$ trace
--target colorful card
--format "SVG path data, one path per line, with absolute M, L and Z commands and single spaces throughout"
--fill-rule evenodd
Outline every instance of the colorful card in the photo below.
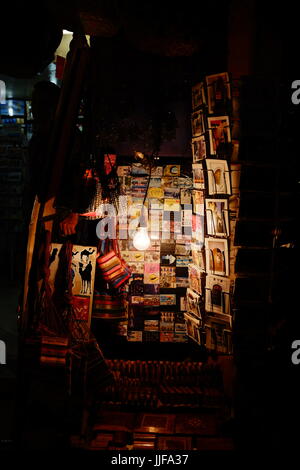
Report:
M 160 281 L 160 287 L 163 288 L 176 288 L 176 268 L 174 267 L 161 266 Z
M 192 198 L 191 189 L 181 189 L 180 192 L 180 203 L 183 204 L 191 204 Z
M 176 257 L 171 253 L 169 254 L 162 254 L 161 257 L 161 265 L 164 266 L 174 266 L 176 262 Z
M 205 189 L 205 179 L 204 175 L 203 164 L 201 163 L 195 163 L 192 165 L 193 173 L 193 180 L 194 188 L 199 189 Z
M 189 285 L 191 289 L 192 289 L 199 294 L 202 294 L 201 274 L 201 272 L 200 268 L 193 264 L 190 264 L 188 267 Z
M 191 262 L 191 257 L 189 256 L 177 256 L 176 261 L 176 267 L 188 267 L 188 266 Z
M 164 200 L 164 211 L 180 211 L 180 201 L 179 197 L 178 199 L 169 198 Z
M 180 165 L 166 165 L 164 168 L 164 176 L 179 176 L 180 174 Z
M 160 294 L 160 305 L 176 305 L 176 294 Z
M 200 215 L 204 215 L 204 192 L 199 190 L 193 190 L 193 209 L 195 213 Z
M 193 162 L 195 163 L 200 161 L 206 158 L 207 155 L 206 150 L 206 142 L 205 135 L 201 135 L 192 139 L 192 146 Z
M 198 344 L 200 345 L 201 343 L 201 339 L 200 330 L 201 324 L 200 320 L 196 318 L 188 313 L 185 313 L 184 318 L 185 316 L 187 335 L 192 339 Z
M 159 320 L 144 320 L 144 330 L 147 331 L 159 331 Z
M 164 189 L 160 187 L 149 187 L 147 196 L 149 197 L 147 198 L 158 199 L 158 200 L 164 197 Z
M 160 282 L 160 278 L 159 273 L 145 273 L 144 276 L 144 282 L 147 284 L 159 284 Z
M 144 295 L 144 306 L 147 307 L 153 307 L 160 306 L 160 296 L 158 295 Z
M 200 305 L 200 295 L 190 288 L 188 288 L 186 294 L 186 299 L 187 311 L 191 313 L 195 316 L 199 318 L 201 318 Z
M 143 333 L 142 331 L 128 330 L 127 335 L 127 340 L 131 342 L 142 342 L 143 338 Z
M 164 198 L 173 199 L 180 199 L 180 188 L 166 187 L 164 189 Z

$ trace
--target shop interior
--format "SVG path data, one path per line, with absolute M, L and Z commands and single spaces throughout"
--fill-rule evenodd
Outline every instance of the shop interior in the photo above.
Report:
M 16 40 L 1 46 L 0 76 L 1 254 L 5 262 L 1 277 L 1 337 L 7 345 L 6 369 L 0 377 L 3 418 L 0 433 L 4 448 L 34 450 L 65 449 L 80 452 L 112 450 L 188 450 L 222 452 L 255 449 L 274 449 L 292 442 L 288 424 L 297 395 L 295 372 L 290 362 L 291 345 L 297 330 L 293 295 L 286 295 L 296 283 L 291 273 L 295 259 L 296 172 L 297 140 L 290 130 L 296 129 L 297 111 L 287 99 L 287 85 L 294 71 L 289 69 L 286 38 L 282 37 L 279 12 L 255 1 L 186 2 L 175 10 L 172 2 L 100 1 L 41 2 L 36 20 L 34 5 L 21 6 L 16 17 Z

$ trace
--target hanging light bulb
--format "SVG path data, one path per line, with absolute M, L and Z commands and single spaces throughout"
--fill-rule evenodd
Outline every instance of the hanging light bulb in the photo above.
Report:
M 147 222 L 145 218 L 144 211 L 144 206 L 142 206 L 142 208 L 140 220 L 139 224 L 133 238 L 133 244 L 136 249 L 142 251 L 146 250 L 149 247 L 151 242 L 148 234 L 147 227 Z
M 136 249 L 142 251 L 146 250 L 150 245 L 151 242 L 148 234 L 147 227 L 143 227 L 139 226 L 136 231 L 133 238 L 133 244 Z

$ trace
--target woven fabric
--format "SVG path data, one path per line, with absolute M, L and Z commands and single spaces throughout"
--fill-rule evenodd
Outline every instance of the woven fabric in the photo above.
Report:
M 114 239 L 113 244 L 113 249 L 111 249 L 107 252 L 97 258 L 97 264 L 103 278 L 115 288 L 118 288 L 124 284 L 131 276 L 131 272 L 129 268 L 121 257 L 118 247 L 117 243 Z

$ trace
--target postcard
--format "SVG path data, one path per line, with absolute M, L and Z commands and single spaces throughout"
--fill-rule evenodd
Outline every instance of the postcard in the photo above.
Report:
M 155 167 L 152 167 L 151 170 L 151 177 L 161 177 L 163 174 L 163 167 L 159 166 Z
M 192 226 L 192 206 L 191 204 L 189 209 L 187 204 L 186 206 L 185 204 L 185 209 L 181 211 L 181 222 L 182 226 Z
M 195 341 L 200 345 L 201 343 L 201 337 L 200 333 L 201 321 L 188 313 L 185 313 L 184 316 L 186 323 L 186 331 L 188 336 Z
M 159 273 L 160 271 L 160 263 L 158 262 L 146 262 L 144 265 L 144 274 L 149 273 Z
M 174 266 L 176 262 L 176 257 L 171 253 L 167 254 L 162 254 L 161 257 L 161 265 L 164 266 Z
M 178 187 L 182 189 L 191 189 L 193 186 L 193 182 L 191 177 L 187 175 L 182 176 L 177 178 L 178 183 Z
M 165 188 L 170 187 L 174 187 L 174 188 L 178 187 L 178 178 L 174 176 L 173 177 L 169 176 L 164 176 L 162 179 L 162 186 Z
M 131 174 L 134 175 L 149 175 L 149 168 L 146 168 L 142 163 L 134 162 L 133 161 L 131 168 Z
M 128 341 L 137 342 L 142 342 L 143 338 L 143 332 L 141 331 L 128 330 L 127 335 L 127 339 Z
M 180 165 L 166 165 L 164 168 L 164 176 L 179 176 L 180 174 Z
M 192 133 L 193 137 L 198 136 L 199 136 L 202 134 L 204 134 L 205 130 L 204 118 L 202 110 L 198 110 L 200 111 L 195 111 L 192 115 L 191 123 L 192 127 Z
M 206 76 L 207 93 L 208 97 L 208 110 L 209 114 L 214 114 L 225 110 L 227 106 L 228 102 L 231 98 L 231 92 L 228 73 L 227 72 L 223 73 Z
M 193 264 L 199 267 L 201 271 L 205 271 L 205 268 L 204 255 L 201 249 L 199 250 L 198 248 L 194 249 L 192 247 L 192 260 Z
M 205 189 L 205 181 L 203 167 L 202 163 L 195 163 L 192 165 L 193 173 L 193 180 L 194 188 L 199 189 Z
M 149 184 L 149 188 L 155 187 L 156 188 L 160 188 L 161 186 L 161 177 L 153 177 L 151 176 Z
M 160 278 L 159 273 L 155 273 L 147 272 L 148 273 L 144 273 L 144 280 L 145 284 L 159 284 L 160 280 Z
M 205 241 L 206 261 L 207 260 L 206 264 L 207 272 L 210 274 L 225 276 L 229 276 L 229 267 L 228 248 L 228 244 L 227 239 L 206 238 Z
M 180 199 L 180 188 L 173 188 L 165 187 L 164 190 L 164 197 L 167 198 Z
M 180 199 L 176 199 L 170 198 L 164 200 L 164 211 L 180 211 Z
M 205 136 L 204 134 L 199 136 L 192 139 L 192 146 L 193 162 L 195 163 L 200 161 L 206 158 L 207 154 L 206 147 L 206 141 Z
M 144 297 L 142 296 L 138 296 L 132 295 L 131 298 L 131 303 L 134 304 L 143 305 L 144 303 Z
M 191 263 L 188 267 L 188 276 L 190 288 L 192 289 L 199 294 L 202 294 L 201 274 L 201 271 L 199 267 Z
M 186 293 L 186 297 L 187 311 L 199 318 L 201 318 L 200 305 L 200 295 L 190 288 L 188 288 Z
M 189 256 L 177 256 L 176 261 L 176 267 L 188 267 L 188 266 L 191 262 L 191 257 Z
M 197 214 L 193 214 L 192 219 L 192 231 L 194 240 L 204 243 L 204 216 L 201 216 Z
M 176 305 L 176 294 L 160 294 L 160 305 Z
M 158 295 L 144 295 L 144 306 L 147 307 L 153 307 L 160 306 L 160 296 Z
M 190 244 L 186 243 L 187 244 L 176 243 L 175 252 L 176 256 L 177 255 L 185 256 L 190 254 Z
M 147 331 L 159 331 L 159 320 L 144 320 L 144 330 Z
M 206 104 L 206 99 L 205 95 L 204 86 L 203 82 L 199 82 L 201 83 L 198 83 L 192 87 L 192 109 L 194 110 Z
M 143 274 L 144 272 L 144 263 L 142 262 L 137 263 L 133 262 L 127 262 L 128 265 L 132 273 Z
M 146 251 L 144 255 L 145 261 L 146 263 L 150 263 L 150 264 L 154 263 L 155 264 L 159 264 L 160 262 L 160 252 L 148 252 Z
M 165 266 L 161 266 L 160 279 L 160 287 L 163 288 L 176 288 L 176 268 L 174 267 Z
M 228 199 L 211 199 L 207 198 L 205 201 L 206 211 L 206 234 L 210 235 L 222 237 L 226 237 L 230 235 L 229 228 L 229 222 Z
M 193 190 L 192 194 L 193 196 L 193 209 L 195 214 L 202 215 L 203 217 L 204 213 L 204 191 L 197 190 Z
M 212 275 L 207 275 L 206 279 L 206 283 L 205 290 L 206 288 L 205 299 L 205 308 L 207 312 L 211 312 L 219 314 L 230 314 L 230 295 L 229 297 L 230 289 L 230 280 L 226 278 Z
M 208 179 L 208 195 L 226 194 L 230 195 L 231 191 L 230 174 L 227 161 L 218 159 L 206 159 L 206 164 Z
M 160 187 L 149 187 L 147 196 L 149 197 L 147 198 L 158 199 L 158 200 L 160 199 L 164 197 L 164 189 Z M 158 201 L 157 204 L 160 205 L 160 202 Z M 154 204 L 153 202 L 152 204 Z
M 192 194 L 191 193 L 191 189 L 181 189 L 180 192 L 180 203 L 183 204 L 191 204 L 191 198 Z
M 209 138 L 210 154 L 213 155 L 226 155 L 228 152 L 228 145 L 231 141 L 231 136 L 229 118 L 228 116 L 220 116 L 216 117 L 208 117 Z

